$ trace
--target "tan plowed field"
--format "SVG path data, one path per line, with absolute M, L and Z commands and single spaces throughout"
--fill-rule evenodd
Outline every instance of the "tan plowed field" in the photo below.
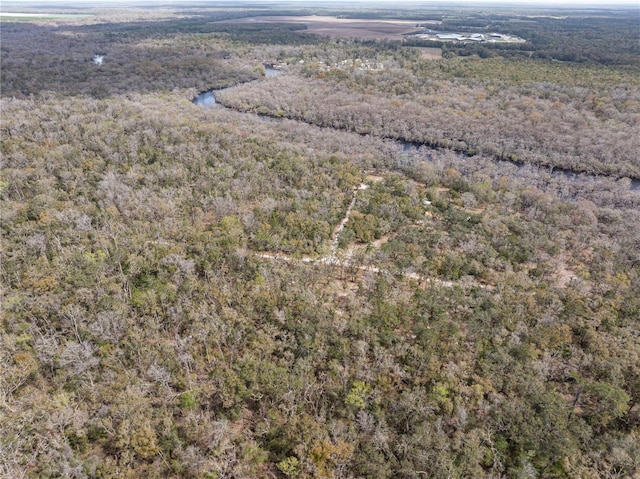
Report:
M 430 23 L 435 24 L 440 22 L 430 21 L 418 21 L 354 19 L 349 19 L 326 16 L 266 16 L 264 17 L 250 17 L 228 21 L 228 23 L 298 23 L 307 25 L 307 32 L 334 37 L 354 37 L 366 39 L 378 39 L 401 40 L 403 35 L 421 30 L 416 25 Z

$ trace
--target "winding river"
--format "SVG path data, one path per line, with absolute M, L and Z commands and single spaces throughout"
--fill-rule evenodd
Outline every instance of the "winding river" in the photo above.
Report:
M 192 101 L 195 104 L 207 108 L 214 106 L 217 103 L 215 97 L 215 91 L 221 91 L 219 90 L 210 90 L 199 93 Z M 269 78 L 277 76 L 282 72 L 279 68 L 265 67 L 265 73 L 264 78 Z
M 602 175 L 597 175 L 586 173 L 577 173 L 571 170 L 558 167 L 550 168 L 540 167 L 548 170 L 550 176 L 554 178 L 562 178 L 571 182 L 578 182 L 586 178 L 612 178 Z M 420 151 L 424 159 L 431 162 L 432 156 L 428 151 L 424 152 L 425 148 L 436 152 L 438 148 L 429 145 L 398 140 L 392 140 L 406 153 Z M 203 92 L 198 95 L 193 99 L 193 103 L 201 106 L 205 108 L 210 108 L 217 104 L 214 92 L 222 90 L 211 90 Z M 634 191 L 640 191 L 640 179 L 635 178 L 630 179 L 629 190 Z M 265 78 L 273 77 L 280 74 L 281 70 L 274 68 L 265 68 Z M 499 158 L 495 158 L 495 162 L 506 163 L 522 168 L 529 164 L 516 163 Z M 466 154 L 457 152 L 461 158 L 467 156 Z M 294 120 L 298 122 L 303 120 Z M 229 107 L 224 107 L 227 108 L 234 109 Z M 271 118 L 275 118 L 268 115 Z

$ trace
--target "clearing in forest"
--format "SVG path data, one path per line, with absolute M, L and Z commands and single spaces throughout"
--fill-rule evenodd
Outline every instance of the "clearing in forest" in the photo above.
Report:
M 329 16 L 312 16 L 278 16 L 250 17 L 225 21 L 227 23 L 295 23 L 307 25 L 307 32 L 333 37 L 353 37 L 369 39 L 402 40 L 406 34 L 414 33 L 420 30 L 416 25 L 428 23 L 436 24 L 441 22 L 433 21 L 383 20 L 337 18 Z

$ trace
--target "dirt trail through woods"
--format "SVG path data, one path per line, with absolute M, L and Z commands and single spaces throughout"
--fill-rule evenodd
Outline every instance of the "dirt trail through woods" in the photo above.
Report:
M 369 186 L 363 183 L 354 189 L 351 201 L 347 209 L 343 218 L 339 223 L 332 234 L 330 255 L 317 258 L 307 257 L 297 258 L 282 254 L 264 253 L 257 253 L 258 257 L 265 259 L 281 261 L 292 263 L 300 262 L 304 263 L 321 264 L 338 267 L 354 269 L 366 272 L 394 274 L 392 272 L 372 265 L 363 265 L 357 264 L 351 260 L 355 247 L 349 248 L 344 256 L 344 259 L 338 258 L 336 254 L 338 249 L 339 239 L 341 233 L 349 219 L 351 211 L 355 205 L 359 191 L 367 189 Z M 444 286 L 451 287 L 455 284 L 454 282 L 442 280 L 434 278 L 428 278 L 413 272 L 402 272 L 401 275 L 406 278 L 422 282 L 430 282 Z
M 356 202 L 358 190 L 363 190 L 368 188 L 368 185 L 363 183 L 353 190 L 352 199 L 347 209 L 344 217 L 339 223 L 334 231 L 332 236 L 331 247 L 331 257 L 334 257 L 337 251 L 339 242 L 339 236 L 349 219 L 350 213 Z

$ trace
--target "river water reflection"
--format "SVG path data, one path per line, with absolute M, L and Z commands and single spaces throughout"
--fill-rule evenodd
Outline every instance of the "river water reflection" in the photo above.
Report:
M 202 107 L 207 108 L 213 107 L 216 103 L 214 91 L 216 90 L 210 90 L 201 93 L 193 99 L 193 103 Z M 265 68 L 265 78 L 269 78 L 274 77 L 280 74 L 282 70 L 274 68 Z
M 195 97 L 193 101 L 194 104 L 207 108 L 211 107 L 216 104 L 215 96 L 214 95 L 213 90 L 209 90 L 211 91 L 204 92 Z

